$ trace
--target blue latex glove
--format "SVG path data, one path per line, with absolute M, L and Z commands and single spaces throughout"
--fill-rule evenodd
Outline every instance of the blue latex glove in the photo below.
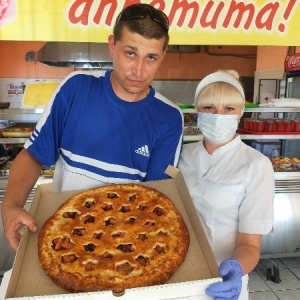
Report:
M 240 294 L 242 286 L 242 281 L 241 277 L 243 276 L 243 272 L 240 263 L 236 259 L 232 258 L 221 263 L 219 269 L 219 274 L 223 277 L 223 281 L 214 283 L 209 286 L 206 290 L 206 294 L 210 296 L 215 300 L 222 300 L 226 299 L 237 300 Z

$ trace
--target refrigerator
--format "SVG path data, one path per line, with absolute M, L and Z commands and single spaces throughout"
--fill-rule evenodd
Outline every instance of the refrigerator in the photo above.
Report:
M 299 104 L 300 102 L 300 71 L 294 71 L 296 72 L 291 72 L 286 74 L 285 95 L 286 98 L 294 98 L 299 99 Z M 284 140 L 282 143 L 282 155 L 292 157 L 299 157 L 300 155 L 300 140 Z M 300 118 L 300 113 L 298 112 L 293 112 L 291 113 L 286 113 L 285 117 L 291 119 Z
M 299 102 L 300 100 L 300 70 L 299 72 L 287 73 L 286 78 L 286 90 L 285 97 L 288 98 L 299 98 Z

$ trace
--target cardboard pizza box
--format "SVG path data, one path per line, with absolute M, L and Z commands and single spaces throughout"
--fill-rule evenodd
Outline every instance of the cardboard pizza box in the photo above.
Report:
M 212 299 L 205 294 L 205 289 L 212 283 L 221 280 L 218 274 L 218 266 L 204 232 L 181 172 L 176 168 L 169 166 L 165 172 L 173 178 L 164 180 L 146 182 L 141 184 L 157 189 L 163 193 L 171 199 L 184 218 L 190 234 L 190 246 L 185 260 L 173 276 L 165 284 L 148 287 L 126 289 L 124 295 L 119 297 L 122 300 L 148 300 L 187 299 L 191 300 Z M 20 243 L 13 266 L 11 275 L 6 292 L 5 299 L 46 299 L 84 299 L 95 300 L 101 298 L 107 300 L 115 300 L 116 296 L 110 291 L 106 291 L 87 293 L 69 293 L 56 285 L 50 279 L 39 265 L 37 241 L 38 241 L 38 233 L 31 233 L 25 227 Z M 30 213 L 36 220 L 39 228 L 41 228 L 46 219 L 51 216 L 58 207 L 67 199 L 79 191 L 72 191 L 60 193 L 52 193 L 52 184 L 43 184 L 38 186 L 30 211 Z

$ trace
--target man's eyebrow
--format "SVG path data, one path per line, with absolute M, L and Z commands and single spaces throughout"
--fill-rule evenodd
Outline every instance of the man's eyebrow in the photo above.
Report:
M 128 48 L 132 50 L 133 51 L 138 51 L 138 47 L 137 47 L 130 45 L 125 45 L 124 47 L 125 51 L 127 47 Z M 159 57 L 159 54 L 157 53 L 147 53 L 147 55 L 145 56 Z
M 155 57 L 159 57 L 159 54 L 155 53 L 148 53 L 147 56 Z
M 125 45 L 124 48 L 130 48 L 131 50 L 135 50 L 135 52 L 138 48 L 134 46 L 130 45 Z
M 137 47 L 130 45 L 126 45 L 122 48 L 125 50 L 129 50 L 128 49 L 133 51 L 137 51 L 139 49 Z

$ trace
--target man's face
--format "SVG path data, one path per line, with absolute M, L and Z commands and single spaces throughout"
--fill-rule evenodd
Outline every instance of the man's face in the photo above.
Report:
M 108 41 L 109 41 L 110 54 L 113 59 L 114 70 L 112 86 L 117 96 L 126 101 L 137 101 L 144 98 L 147 90 L 160 66 L 165 53 L 163 50 L 164 38 L 159 40 L 153 39 L 147 39 L 140 35 L 139 34 L 130 32 L 125 26 L 123 29 L 122 40 L 115 42 L 114 37 L 110 36 Z

